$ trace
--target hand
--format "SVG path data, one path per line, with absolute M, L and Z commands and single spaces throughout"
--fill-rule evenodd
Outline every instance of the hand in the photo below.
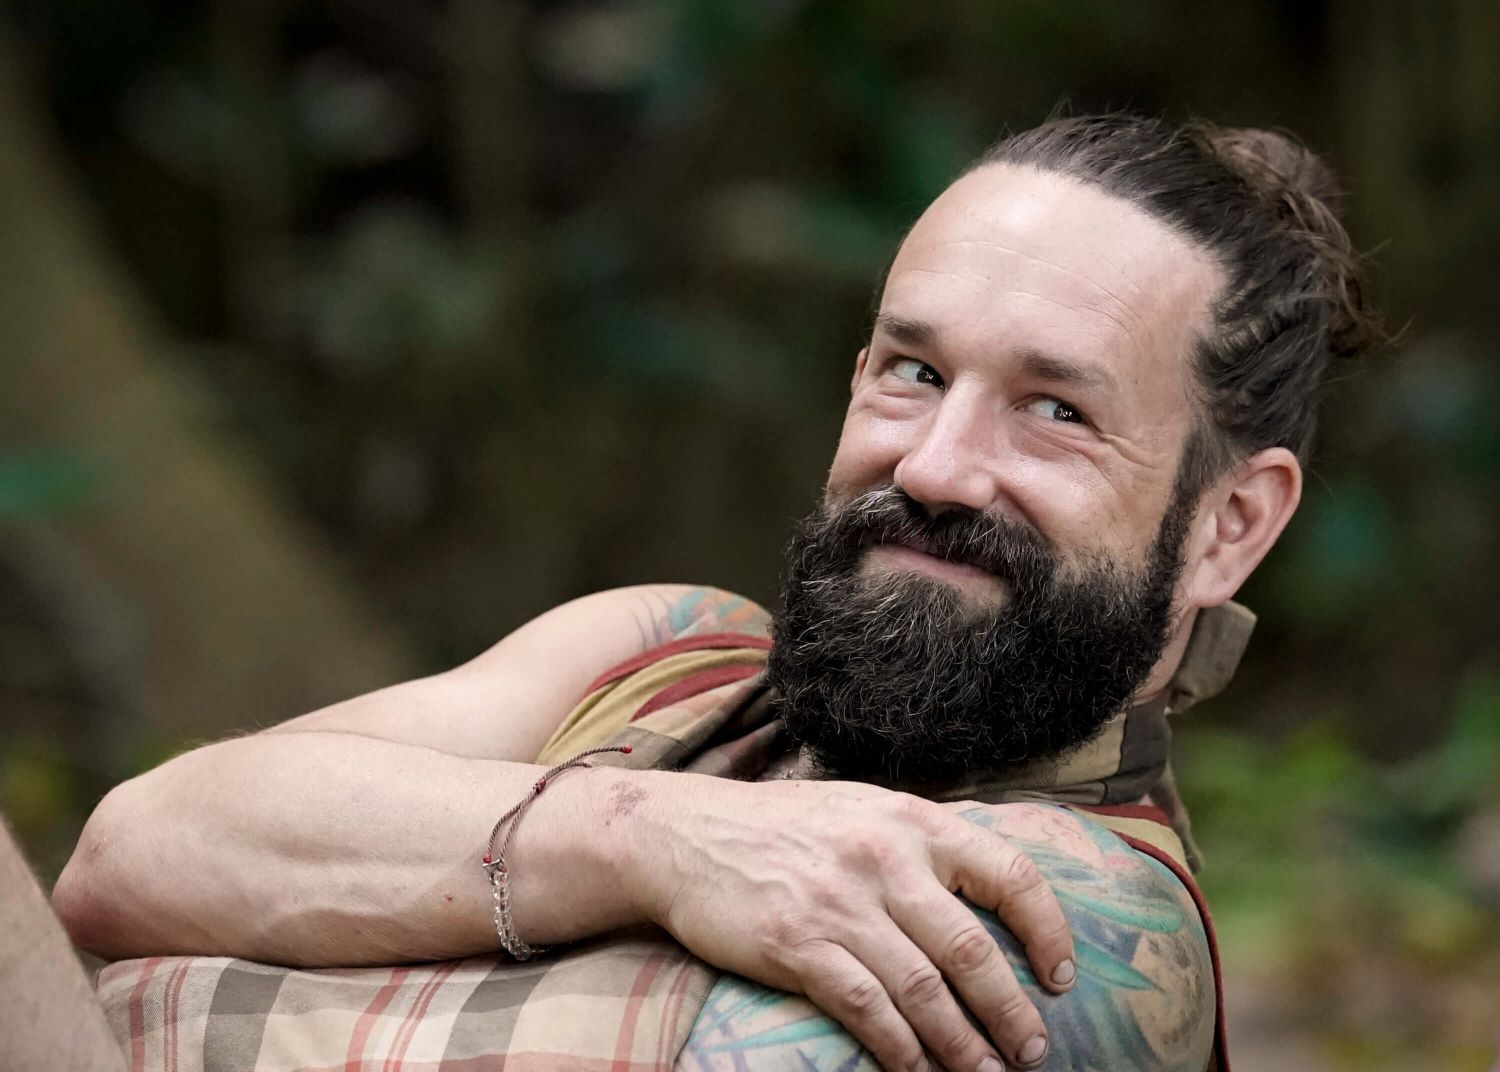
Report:
M 1046 1057 L 1046 1026 L 993 939 L 960 897 L 994 912 L 1023 945 L 1037 979 L 1054 991 L 1067 990 L 1074 979 L 1072 940 L 1060 907 L 1032 861 L 1000 835 L 968 822 L 954 810 L 916 797 L 858 783 L 807 781 L 744 783 L 679 774 L 637 812 L 629 882 L 641 895 L 641 912 L 707 962 L 770 986 L 804 994 L 864 1045 L 887 1070 L 921 1070 L 927 1066 L 923 1047 L 951 1072 L 998 1072 L 1001 1060 L 1010 1067 L 1034 1068 Z M 992 1045 L 964 1014 L 960 999 L 994 1040 Z

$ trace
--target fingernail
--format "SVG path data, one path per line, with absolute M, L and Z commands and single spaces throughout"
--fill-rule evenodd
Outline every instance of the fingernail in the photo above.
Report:
M 994 1056 L 988 1056 L 980 1061 L 977 1072 L 1004 1072 L 1004 1067 L 1000 1060 Z
M 1065 986 L 1070 984 L 1074 981 L 1076 973 L 1074 964 L 1072 960 L 1064 960 L 1054 970 L 1051 977 L 1054 984 L 1060 986 Z
M 1024 1044 L 1017 1053 L 1017 1060 L 1020 1064 L 1031 1065 L 1040 1062 L 1047 1052 L 1047 1040 L 1042 1034 L 1033 1037 Z

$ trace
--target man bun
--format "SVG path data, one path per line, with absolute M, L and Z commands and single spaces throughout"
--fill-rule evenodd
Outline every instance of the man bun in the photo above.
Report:
M 1366 298 L 1360 282 L 1361 259 L 1341 219 L 1343 193 L 1333 170 L 1320 157 L 1289 134 L 1253 128 L 1219 128 L 1200 123 L 1198 132 L 1223 164 L 1245 181 L 1258 198 L 1314 248 L 1323 265 L 1333 314 L 1329 326 L 1329 349 L 1332 357 L 1352 357 L 1364 352 L 1381 335 L 1380 318 Z
M 1216 128 L 1203 125 L 1205 138 L 1219 157 L 1270 201 L 1286 196 L 1318 202 L 1336 209 L 1343 198 L 1333 171 L 1322 159 L 1291 136 L 1283 133 L 1252 128 Z

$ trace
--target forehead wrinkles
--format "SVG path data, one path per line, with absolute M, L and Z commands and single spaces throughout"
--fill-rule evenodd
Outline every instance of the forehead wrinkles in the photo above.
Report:
M 994 264 L 998 271 L 957 270 L 934 262 L 931 266 L 923 266 L 924 252 L 935 254 L 934 261 L 944 260 L 941 249 L 935 246 L 926 251 L 915 250 L 909 265 L 896 264 L 887 293 L 899 297 L 903 289 L 901 277 L 930 277 L 950 286 L 956 281 L 972 284 L 974 299 L 982 301 L 988 288 L 999 286 L 1010 296 L 1022 296 L 1060 309 L 1076 318 L 1080 311 L 1102 318 L 1131 340 L 1154 331 L 1150 317 L 1128 301 L 1081 273 L 1060 268 L 1044 260 L 990 243 L 967 241 L 946 246 L 987 246 L 993 262 L 1001 262 L 1008 254 L 1030 263 L 1036 272 L 1055 272 L 1066 278 L 1066 286 L 1039 286 L 1014 272 L 1005 272 L 1003 263 Z M 1079 330 L 1098 335 L 1097 327 L 1079 323 Z M 979 318 L 965 318 L 976 327 L 985 326 Z M 947 296 L 958 296 L 950 289 Z
M 1222 284 L 1222 271 L 1209 253 L 1132 204 L 1074 179 L 1034 169 L 995 164 L 963 177 L 939 197 L 912 229 L 893 263 L 890 282 L 897 285 L 903 273 L 935 273 L 974 284 L 979 299 L 987 287 L 1028 294 L 1078 312 L 1092 312 L 1117 328 L 1132 348 L 1180 350 L 1190 347 L 1198 332 L 1211 329 L 1211 306 Z
M 1130 300 L 1118 291 L 1140 294 L 1143 290 L 1138 281 L 1111 259 L 1108 250 L 1098 251 L 1096 264 L 1108 265 L 1109 272 L 1095 270 L 1096 275 L 1091 275 L 1057 259 L 1035 253 L 996 238 L 958 237 L 940 236 L 936 240 L 914 245 L 910 259 L 916 263 L 906 270 L 921 272 L 934 270 L 916 266 L 930 256 L 945 260 L 944 253 L 968 260 L 975 265 L 986 264 L 992 270 L 971 270 L 955 273 L 977 283 L 1014 282 L 1015 274 L 1010 272 L 1000 279 L 992 268 L 1012 259 L 1016 266 L 1055 276 L 1058 282 L 1070 295 L 1089 307 L 1121 320 L 1140 319 Z M 899 257 L 895 267 L 904 268 Z M 979 255 L 964 257 L 966 253 Z

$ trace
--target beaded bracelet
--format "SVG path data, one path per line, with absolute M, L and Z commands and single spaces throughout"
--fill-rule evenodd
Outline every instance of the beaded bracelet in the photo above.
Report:
M 549 769 L 538 778 L 526 796 L 498 819 L 491 833 L 482 864 L 491 884 L 494 903 L 493 920 L 503 949 L 518 961 L 524 961 L 547 950 L 529 945 L 517 935 L 511 914 L 508 867 L 505 858 L 519 821 L 531 804 L 555 777 L 571 769 L 592 767 L 585 757 L 606 752 L 631 753 L 631 745 L 593 747 Z M 506 823 L 510 824 L 504 840 L 497 851 L 496 840 Z

